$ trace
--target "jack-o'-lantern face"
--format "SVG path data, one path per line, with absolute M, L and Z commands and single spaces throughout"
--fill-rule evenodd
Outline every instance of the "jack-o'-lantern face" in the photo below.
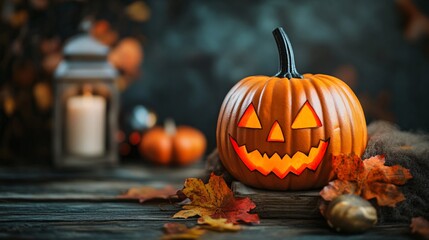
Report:
M 274 31 L 280 54 L 280 71 L 274 76 L 253 76 L 247 77 L 238 82 L 229 92 L 225 98 L 219 113 L 216 133 L 217 147 L 222 164 L 231 175 L 243 183 L 254 187 L 275 190 L 301 190 L 321 187 L 326 185 L 335 177 L 331 175 L 332 166 L 332 156 L 339 154 L 349 154 L 353 153 L 360 156 L 365 149 L 367 138 L 365 117 L 361 105 L 351 89 L 342 81 L 334 77 L 321 74 L 299 74 L 296 69 L 292 51 L 289 40 L 283 30 L 279 28 Z
M 240 144 L 230 135 L 229 139 L 235 151 L 240 159 L 247 167 L 250 171 L 257 170 L 265 176 L 272 172 L 281 179 L 291 172 L 297 175 L 301 174 L 303 170 L 307 168 L 314 171 L 319 165 L 324 156 L 329 144 L 329 139 L 320 139 L 317 146 L 313 146 L 306 152 L 299 151 L 292 153 L 280 153 L 276 151 L 271 155 L 267 154 L 264 150 L 258 149 L 251 151 L 248 150 L 245 143 Z M 298 112 L 291 125 L 288 129 L 291 131 L 295 130 L 317 128 L 323 126 L 317 114 L 307 100 Z M 246 128 L 250 130 L 257 131 L 263 130 L 260 120 L 256 112 L 253 104 L 251 102 L 237 124 L 239 128 Z M 266 142 L 285 143 L 285 134 L 279 122 L 276 119 L 267 133 Z M 280 149 L 285 149 L 280 146 Z

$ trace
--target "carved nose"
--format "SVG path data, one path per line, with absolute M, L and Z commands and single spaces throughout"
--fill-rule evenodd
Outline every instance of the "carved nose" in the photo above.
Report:
M 281 128 L 278 122 L 279 121 L 275 121 L 272 126 L 269 133 L 267 140 L 269 142 L 284 142 L 284 136 Z

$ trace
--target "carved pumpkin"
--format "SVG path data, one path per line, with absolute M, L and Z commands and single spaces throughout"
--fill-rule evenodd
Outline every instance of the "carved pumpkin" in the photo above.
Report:
M 342 81 L 334 77 L 321 74 L 299 74 L 296 69 L 293 52 L 288 38 L 282 28 L 277 28 L 273 32 L 278 47 L 280 58 L 280 70 L 274 77 L 264 76 L 252 76 L 243 79 L 234 86 L 226 96 L 219 113 L 216 136 L 220 159 L 227 170 L 237 179 L 245 184 L 259 188 L 278 190 L 301 190 L 321 187 L 327 184 L 331 179 L 331 161 L 332 155 L 354 153 L 361 156 L 366 146 L 367 140 L 366 123 L 361 105 L 352 90 Z
M 188 165 L 195 162 L 201 158 L 205 151 L 206 145 L 206 140 L 204 134 L 197 129 L 187 126 L 180 126 L 176 128 L 174 122 L 170 121 L 166 121 L 164 128 L 160 127 L 155 127 L 147 131 L 142 137 L 139 149 L 144 158 L 154 163 L 161 165 L 182 165 L 180 166 Z

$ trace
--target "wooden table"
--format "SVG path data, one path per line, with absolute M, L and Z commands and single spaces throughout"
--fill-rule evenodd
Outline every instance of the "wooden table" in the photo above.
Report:
M 196 222 L 196 218 L 184 220 L 170 217 L 181 208 L 164 201 L 154 201 L 140 204 L 135 201 L 118 199 L 117 196 L 132 186 L 150 185 L 160 187 L 168 183 L 181 188 L 185 177 L 200 177 L 205 173 L 201 168 L 181 169 L 172 170 L 125 165 L 115 169 L 79 172 L 61 171 L 41 167 L 25 168 L 0 168 L 0 238 L 46 239 L 159 239 L 162 235 L 162 227 L 165 222 L 182 222 L 192 227 Z M 294 219 L 287 216 L 274 218 L 262 213 L 261 224 L 253 226 L 245 226 L 243 231 L 232 233 L 224 233 L 210 232 L 204 235 L 201 239 L 333 239 L 337 238 L 358 239 L 412 239 L 408 226 L 403 224 L 385 225 L 380 225 L 365 234 L 355 235 L 341 235 L 331 230 L 322 218 Z

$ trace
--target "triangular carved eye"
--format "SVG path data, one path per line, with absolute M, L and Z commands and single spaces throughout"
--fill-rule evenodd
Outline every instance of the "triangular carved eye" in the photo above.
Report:
M 313 128 L 322 126 L 322 124 L 318 116 L 313 108 L 308 101 L 306 101 L 299 111 L 291 127 L 293 129 Z
M 257 129 L 261 129 L 262 127 L 258 117 L 254 108 L 253 104 L 251 103 L 247 108 L 240 120 L 238 124 L 238 127 L 250 128 Z

